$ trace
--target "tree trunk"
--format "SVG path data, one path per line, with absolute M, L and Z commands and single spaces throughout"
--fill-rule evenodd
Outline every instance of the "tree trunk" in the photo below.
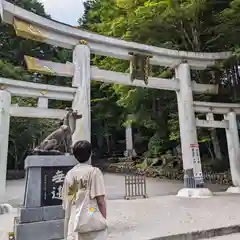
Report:
M 212 151 L 211 146 L 209 143 L 206 143 L 207 148 L 211 156 L 211 160 L 214 161 L 214 155 Z
M 17 151 L 17 147 L 15 143 L 14 144 L 14 150 L 15 154 L 14 163 L 14 170 L 17 170 L 18 168 L 19 161 Z
M 217 135 L 217 131 L 216 129 L 212 129 L 211 132 L 211 138 L 213 145 L 214 152 L 216 159 L 222 160 L 222 153 L 220 147 L 219 140 Z
M 105 140 L 106 138 L 107 148 L 108 153 L 109 155 L 111 153 L 111 149 L 110 138 L 108 125 L 106 121 L 104 121 L 104 130 L 105 128 L 104 132 Z

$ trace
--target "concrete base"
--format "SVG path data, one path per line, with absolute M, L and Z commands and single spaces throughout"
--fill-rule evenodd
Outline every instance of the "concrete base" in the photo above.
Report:
M 207 188 L 184 188 L 180 190 L 179 191 L 177 195 L 178 197 L 195 198 L 208 198 L 213 196 L 212 192 Z
M 229 187 L 226 192 L 229 193 L 240 194 L 240 187 Z
M 129 149 L 124 151 L 124 156 L 127 157 L 136 157 L 137 155 L 136 151 L 134 150 L 136 149 Z
M 64 238 L 64 219 L 60 219 L 60 220 L 47 221 L 37 222 L 30 223 L 18 224 L 16 230 L 16 239 L 23 240 L 54 240 L 59 240 Z
M 20 211 L 20 215 L 19 219 L 20 223 L 29 223 L 46 221 L 50 221 L 64 219 L 64 211 L 61 205 L 59 206 L 51 206 L 36 208 L 21 208 Z
M 61 206 L 46 206 L 48 207 L 32 208 L 24 208 L 20 209 L 20 215 L 17 223 L 15 227 L 16 237 L 17 240 L 32 240 L 34 235 L 34 240 L 51 240 L 49 239 L 59 240 L 64 238 L 64 212 Z

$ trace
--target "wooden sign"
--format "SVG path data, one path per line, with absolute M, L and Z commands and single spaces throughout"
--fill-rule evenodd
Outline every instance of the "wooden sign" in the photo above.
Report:
M 50 206 L 61 205 L 62 203 L 62 192 L 64 180 L 67 173 L 72 167 L 68 167 L 64 166 L 66 167 L 44 167 L 41 169 L 42 173 L 41 180 L 41 206 Z

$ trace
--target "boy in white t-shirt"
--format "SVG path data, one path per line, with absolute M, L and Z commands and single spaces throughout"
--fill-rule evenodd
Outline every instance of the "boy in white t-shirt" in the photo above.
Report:
M 73 190 L 74 181 L 76 180 L 81 183 L 78 187 L 82 188 L 86 187 L 88 180 L 89 172 L 93 170 L 92 166 L 87 163 L 90 158 L 92 153 L 92 148 L 91 144 L 87 141 L 79 141 L 74 144 L 73 149 L 73 154 L 79 163 L 68 172 L 65 178 L 63 189 L 63 207 L 65 211 L 65 239 L 70 240 L 107 240 L 107 229 L 102 231 L 86 233 L 86 234 L 75 233 L 73 230 L 74 221 L 76 216 L 76 209 L 74 205 L 74 197 L 76 194 L 77 189 Z M 91 181 L 90 191 L 90 195 L 92 199 L 96 199 L 97 204 L 100 211 L 104 218 L 106 218 L 106 209 L 105 192 L 105 188 L 103 176 L 102 172 L 98 168 L 94 168 Z

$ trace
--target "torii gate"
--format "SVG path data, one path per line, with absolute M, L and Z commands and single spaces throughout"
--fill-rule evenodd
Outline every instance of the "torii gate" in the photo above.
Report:
M 230 166 L 231 173 L 233 185 L 235 187 L 229 187 L 227 192 L 232 193 L 240 193 L 240 148 L 237 121 L 236 115 L 240 113 L 240 104 L 223 103 L 205 102 L 194 102 L 194 106 L 195 112 L 204 113 L 206 114 L 206 120 L 202 120 L 196 119 L 197 125 L 203 127 L 220 128 L 224 128 L 226 132 L 228 150 Z M 214 114 L 220 114 L 224 116 L 224 120 L 220 121 L 214 121 Z
M 211 192 L 204 187 L 197 137 L 196 127 L 198 123 L 195 118 L 192 92 L 199 93 L 206 93 L 216 94 L 218 91 L 218 85 L 201 84 L 191 81 L 190 68 L 200 70 L 215 64 L 215 60 L 226 59 L 231 56 L 231 52 L 213 53 L 197 53 L 171 50 L 152 46 L 135 43 L 104 36 L 78 29 L 72 27 L 52 20 L 47 19 L 25 10 L 4 0 L 0 0 L 0 13 L 4 22 L 8 23 L 14 26 L 17 35 L 26 38 L 73 50 L 73 63 L 69 63 L 63 64 L 40 60 L 27 56 L 25 57 L 29 70 L 53 75 L 73 77 L 72 88 L 61 88 L 42 84 L 34 85 L 24 82 L 0 78 L 0 84 L 4 84 L 4 88 L 0 93 L 0 106 L 3 110 L 0 116 L 0 155 L 0 164 L 1 172 L 0 176 L 5 179 L 0 181 L 2 185 L 0 189 L 0 195 L 4 193 L 7 156 L 7 143 L 9 128 L 9 116 L 40 117 L 60 117 L 65 111 L 47 109 L 48 98 L 61 99 L 63 95 L 68 95 L 68 100 L 73 101 L 72 105 L 73 109 L 77 110 L 83 114 L 83 118 L 77 122 L 76 134 L 73 137 L 73 142 L 82 139 L 90 140 L 91 133 L 90 118 L 90 80 L 95 80 L 110 83 L 114 83 L 151 88 L 176 91 L 177 95 L 183 162 L 185 173 L 185 187 L 182 192 L 187 196 L 190 194 L 196 196 L 210 196 Z M 90 67 L 90 53 L 133 61 L 136 55 L 143 57 L 145 61 L 152 65 L 160 65 L 175 68 L 176 77 L 171 80 L 160 78 L 148 77 L 147 81 L 140 81 L 136 79 L 131 79 L 130 74 L 103 70 L 94 66 Z M 25 96 L 30 96 L 39 98 L 39 104 L 38 108 L 24 108 L 11 106 L 10 101 L 11 97 L 10 93 Z

